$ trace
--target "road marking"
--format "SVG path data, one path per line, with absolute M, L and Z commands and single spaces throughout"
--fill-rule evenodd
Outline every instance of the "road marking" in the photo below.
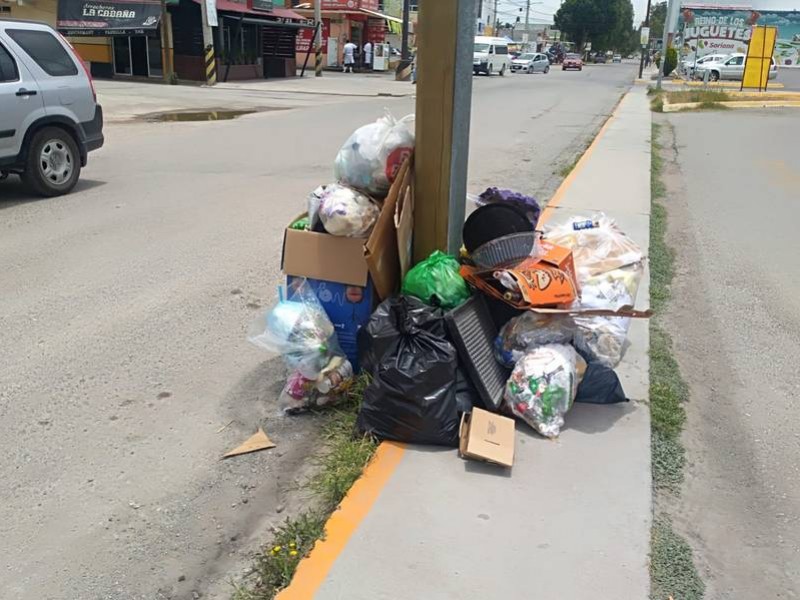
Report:
M 350 538 L 369 512 L 399 464 L 405 452 L 405 445 L 393 442 L 382 442 L 378 448 L 373 458 L 362 474 L 349 491 L 338 509 L 328 519 L 325 530 L 325 539 L 317 542 L 308 557 L 301 561 L 289 586 L 277 595 L 276 600 L 311 600 L 327 577 L 334 563 L 347 544 Z
M 402 460 L 406 445 L 394 442 L 382 442 L 362 474 L 349 491 L 339 507 L 326 522 L 325 539 L 317 542 L 308 556 L 301 561 L 289 586 L 276 596 L 276 600 L 311 600 L 324 582 L 335 562 L 380 495 Z M 545 221 L 551 216 L 548 211 L 556 208 L 579 173 L 614 119 L 626 97 L 627 92 L 598 132 L 593 141 L 561 184 L 543 212 L 540 223 Z

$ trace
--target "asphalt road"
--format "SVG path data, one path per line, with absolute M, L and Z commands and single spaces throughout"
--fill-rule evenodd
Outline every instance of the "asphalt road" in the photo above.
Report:
M 694 547 L 702 574 L 708 583 L 706 599 L 793 598 L 800 596 L 800 410 L 797 400 L 800 383 L 798 340 L 800 336 L 800 282 L 797 265 L 800 243 L 797 233 L 800 162 L 790 134 L 799 119 L 796 110 L 772 109 L 763 111 L 702 112 L 670 115 L 666 121 L 674 127 L 676 158 L 668 167 L 670 242 L 677 252 L 678 268 L 669 320 L 679 364 L 691 387 L 686 435 L 688 478 L 674 515 Z
M 261 112 L 227 122 L 110 124 L 105 148 L 92 155 L 75 194 L 45 201 L 27 196 L 15 180 L 0 183 L 0 344 L 4 354 L 0 377 L 0 454 L 0 540 L 0 597 L 4 600 L 142 600 L 229 596 L 228 578 L 238 573 L 270 528 L 306 499 L 296 485 L 307 474 L 308 457 L 320 446 L 314 417 L 283 418 L 275 401 L 281 386 L 282 364 L 245 342 L 246 326 L 275 297 L 283 227 L 304 208 L 306 193 L 330 179 L 335 152 L 354 128 L 381 115 L 385 106 L 398 116 L 413 110 L 413 98 L 327 98 L 323 105 L 298 96 L 298 109 Z M 469 189 L 499 184 L 548 198 L 561 180 L 559 172 L 585 146 L 633 79 L 634 66 L 625 64 L 588 68 L 582 72 L 475 78 Z M 218 458 L 262 425 L 277 444 L 277 449 L 221 462 Z M 267 97 L 252 99 L 253 107 L 269 107 Z

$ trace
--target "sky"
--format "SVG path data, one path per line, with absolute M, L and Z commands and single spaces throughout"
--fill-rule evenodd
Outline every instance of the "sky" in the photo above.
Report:
M 684 0 L 684 4 L 691 4 L 748 6 L 760 10 L 800 10 L 800 0 Z M 540 4 L 532 0 L 530 17 L 532 22 L 552 22 L 552 15 L 557 11 L 561 0 L 542 0 Z M 526 0 L 498 0 L 498 12 L 502 21 L 514 22 L 517 14 L 524 22 Z M 634 8 L 634 26 L 638 26 L 644 18 L 647 4 L 647 0 L 631 0 Z M 493 0 L 483 0 L 485 6 L 493 7 Z M 651 0 L 655 2 L 659 0 Z

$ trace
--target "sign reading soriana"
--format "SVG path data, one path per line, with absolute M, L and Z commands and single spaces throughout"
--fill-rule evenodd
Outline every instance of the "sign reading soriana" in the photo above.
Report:
M 800 66 L 800 11 L 779 11 L 755 10 L 748 7 L 736 7 L 720 8 L 710 5 L 690 4 L 682 6 L 679 25 L 679 35 L 676 40 L 676 45 L 681 46 L 683 55 L 695 54 L 699 57 L 713 53 L 725 54 L 734 53 L 747 53 L 754 25 L 776 27 L 778 31 L 774 54 L 777 63 L 782 66 Z
M 74 36 L 89 35 L 129 35 L 154 30 L 158 25 L 161 14 L 161 0 L 122 0 L 118 1 L 76 0 L 59 0 L 58 5 L 57 28 L 63 33 Z

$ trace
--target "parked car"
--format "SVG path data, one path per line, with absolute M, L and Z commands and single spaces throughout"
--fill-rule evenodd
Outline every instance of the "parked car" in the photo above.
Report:
M 728 54 L 709 54 L 696 59 L 692 58 L 688 58 L 681 61 L 681 68 L 683 72 L 690 76 L 694 75 L 696 68 L 704 64 L 721 61 L 728 57 Z
M 612 63 L 621 63 L 622 61 L 622 56 L 619 54 L 614 54 L 612 58 Z
M 583 62 L 580 55 L 571 53 L 566 55 L 563 61 L 562 66 L 562 70 L 575 69 L 581 71 L 583 66 Z
M 590 61 L 596 64 L 604 64 L 606 61 L 606 53 L 598 51 L 589 57 Z
M 547 56 L 542 53 L 526 53 L 511 61 L 511 68 L 513 72 L 536 73 L 548 73 L 550 69 L 550 62 Z
M 489 75 L 496 73 L 504 76 L 510 65 L 508 42 L 503 38 L 496 38 L 492 37 L 476 36 L 474 41 L 473 60 L 473 74 L 483 73 Z
M 47 24 L 0 19 L 0 173 L 18 173 L 33 192 L 46 196 L 54 196 L 67 193 L 73 189 L 79 178 L 81 168 L 86 165 L 88 153 L 101 147 L 104 141 L 102 108 L 97 102 L 92 80 L 83 62 L 68 42 Z
M 746 56 L 744 53 L 735 53 L 719 61 L 709 62 L 698 66 L 695 72 L 697 77 L 702 79 L 707 71 L 710 81 L 727 80 L 741 80 L 743 76 Z M 768 77 L 768 79 L 774 79 L 777 75 L 777 67 L 775 59 L 772 57 Z

